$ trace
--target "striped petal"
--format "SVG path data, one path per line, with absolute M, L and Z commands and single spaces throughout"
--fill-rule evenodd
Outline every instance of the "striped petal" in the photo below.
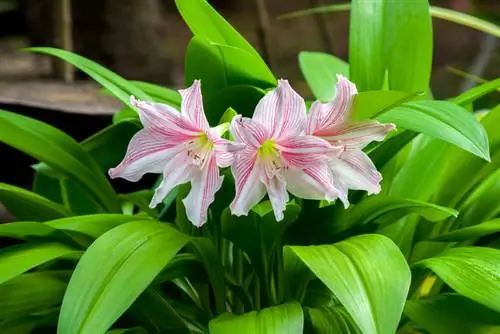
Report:
M 363 148 L 372 141 L 382 141 L 388 133 L 396 128 L 394 124 L 383 124 L 374 120 L 370 120 L 353 124 L 342 129 L 336 130 L 332 135 L 328 135 L 328 131 L 324 133 L 323 138 L 333 144 L 333 145 L 346 146 L 350 148 Z
M 264 197 L 266 193 L 266 188 L 261 181 L 261 175 L 264 173 L 263 168 L 257 159 L 256 151 L 250 148 L 248 148 L 237 154 L 235 163 L 233 164 L 231 169 L 235 180 L 236 192 L 235 197 L 230 206 L 232 214 L 238 216 L 247 215 L 251 208 L 258 204 Z
M 288 138 L 285 140 L 277 141 L 277 146 L 280 152 L 282 159 L 289 165 L 301 168 L 313 167 L 319 163 L 326 160 L 326 156 L 337 156 L 340 154 L 341 148 L 331 146 L 328 142 L 320 138 L 311 136 L 300 136 L 296 137 Z
M 190 163 L 190 161 L 185 152 L 183 151 L 167 160 L 163 173 L 163 180 L 155 191 L 154 195 L 149 206 L 152 208 L 156 207 L 168 194 L 172 189 L 179 185 L 187 183 L 197 175 L 201 171 L 196 166 Z
M 268 196 L 272 206 L 274 213 L 276 221 L 278 222 L 284 219 L 284 212 L 286 208 L 286 205 L 289 200 L 289 196 L 286 187 L 286 183 L 284 179 L 276 177 L 272 177 L 274 178 L 269 179 L 265 184 L 267 190 Z
M 144 129 L 137 132 L 132 138 L 128 146 L 126 154 L 124 158 L 117 167 L 111 168 L 108 172 L 111 178 L 116 178 L 120 177 L 133 182 L 138 181 L 141 177 L 147 173 L 160 173 L 164 170 L 165 166 L 169 160 L 183 149 L 182 145 L 173 145 L 160 138 L 150 131 Z
M 347 198 L 347 191 L 341 187 L 334 184 L 333 180 L 334 180 L 332 172 L 326 163 L 322 163 L 310 168 L 304 169 L 295 168 L 291 167 L 286 170 L 285 175 L 288 191 L 297 197 L 314 200 L 323 200 L 332 201 L 338 198 L 345 199 Z
M 207 131 L 209 128 L 209 124 L 204 113 L 203 103 L 201 91 L 201 84 L 200 80 L 194 80 L 193 84 L 189 88 L 185 89 L 179 90 L 182 100 L 181 107 L 181 113 L 187 117 L 196 127 L 203 131 Z
M 224 177 L 219 175 L 219 169 L 218 169 L 215 157 L 213 156 L 201 172 L 196 173 L 191 182 L 191 189 L 187 197 L 183 199 L 187 217 L 195 227 L 201 227 L 207 220 L 207 214 L 209 206 L 212 204 L 215 198 L 215 193 L 221 188 Z
M 257 105 L 252 119 L 266 127 L 272 138 L 278 138 L 295 136 L 300 134 L 304 129 L 306 118 L 306 107 L 303 98 L 294 91 L 287 80 L 279 80 L 277 88 L 269 92 L 261 99 Z
M 165 140 L 177 142 L 185 140 L 189 140 L 190 137 L 199 135 L 200 129 L 196 128 L 188 119 L 182 117 L 182 115 L 176 110 L 168 105 L 146 101 L 140 101 L 131 96 L 131 104 L 138 109 L 141 122 L 146 129 L 157 135 L 164 137 Z
M 349 150 L 343 153 L 342 153 L 339 159 L 333 159 L 331 165 L 332 171 L 349 189 L 358 190 L 364 190 L 368 192 L 368 194 L 375 194 L 379 193 L 381 189 L 380 184 L 382 177 L 368 156 L 362 150 Z
M 234 161 L 235 153 L 245 148 L 245 144 L 233 142 L 222 138 L 218 138 L 213 140 L 214 144 L 214 150 L 216 158 L 217 165 L 222 168 L 228 167 L 228 166 L 232 165 Z
M 230 125 L 230 132 L 237 142 L 243 143 L 251 146 L 255 148 L 259 147 L 270 135 L 266 127 L 254 121 L 253 119 L 245 118 L 240 115 L 234 117 Z
M 356 86 L 346 78 L 340 75 L 337 75 L 338 80 L 336 86 L 336 94 L 334 99 L 327 103 L 322 103 L 318 101 L 314 102 L 311 107 L 309 116 L 307 120 L 306 131 L 307 134 L 321 136 L 323 131 L 338 128 L 345 122 L 348 121 L 349 112 L 353 104 L 354 98 L 357 93 Z

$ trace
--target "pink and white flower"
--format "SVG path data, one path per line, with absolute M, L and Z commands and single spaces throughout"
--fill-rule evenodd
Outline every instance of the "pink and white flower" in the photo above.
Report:
M 277 221 L 284 219 L 284 211 L 289 198 L 287 190 L 294 195 L 306 199 L 327 200 L 332 201 L 342 195 L 334 184 L 335 180 L 327 163 L 327 156 L 335 156 L 340 152 L 326 141 L 317 137 L 304 135 L 307 114 L 304 100 L 294 91 L 286 80 L 279 80 L 277 88 L 265 95 L 257 105 L 252 118 L 235 117 L 231 123 L 230 131 L 236 142 L 245 144 L 246 148 L 237 153 L 232 169 L 236 185 L 236 195 L 230 207 L 233 215 L 247 215 L 250 209 L 261 201 L 267 193 Z
M 339 75 L 336 87 L 336 97 L 327 103 L 315 102 L 311 107 L 307 122 L 306 134 L 319 137 L 324 139 L 334 146 L 344 148 L 339 156 L 330 160 L 331 171 L 342 186 L 343 192 L 347 192 L 348 189 L 365 190 L 370 194 L 376 194 L 380 192 L 380 184 L 382 177 L 366 153 L 361 150 L 372 141 L 382 141 L 387 133 L 395 129 L 395 124 L 383 124 L 374 120 L 369 120 L 352 123 L 350 119 L 350 113 L 357 90 L 355 85 L 343 76 Z M 346 207 L 348 202 L 343 203 Z
M 150 207 L 156 207 L 174 187 L 189 182 L 191 183 L 191 191 L 183 201 L 185 206 L 188 219 L 196 226 L 200 227 L 206 222 L 208 206 L 214 201 L 215 194 L 220 188 L 224 179 L 219 173 L 218 167 L 227 167 L 232 164 L 234 152 L 244 148 L 221 137 L 228 128 L 228 124 L 211 129 L 204 113 L 200 85 L 200 81 L 196 80 L 191 87 L 179 91 L 182 98 L 181 113 L 168 105 L 138 100 L 131 96 L 131 104 L 137 108 L 144 128 L 134 135 L 130 142 L 124 159 L 117 167 L 109 169 L 109 175 L 113 178 L 120 177 L 133 182 L 138 181 L 145 173 L 163 173 L 163 180 L 156 190 L 151 202 Z

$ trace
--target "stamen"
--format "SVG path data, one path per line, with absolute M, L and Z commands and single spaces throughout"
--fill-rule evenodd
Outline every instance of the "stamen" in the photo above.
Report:
M 191 161 L 193 165 L 197 166 L 199 169 L 203 169 L 205 163 L 209 160 L 208 158 L 210 155 L 214 146 L 213 141 L 209 140 L 206 134 L 202 133 L 197 139 L 191 140 L 186 143 L 186 150 L 187 154 Z

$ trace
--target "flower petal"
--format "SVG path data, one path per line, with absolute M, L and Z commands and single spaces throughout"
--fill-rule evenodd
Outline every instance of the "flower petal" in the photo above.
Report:
M 364 190 L 368 192 L 368 194 L 375 194 L 379 193 L 381 189 L 380 184 L 382 177 L 368 156 L 362 150 L 347 150 L 337 159 L 333 159 L 331 165 L 333 171 L 349 189 L 358 190 Z
M 241 115 L 236 115 L 233 119 L 230 125 L 230 132 L 237 142 L 241 142 L 254 147 L 258 147 L 267 139 L 269 139 L 270 135 L 265 127 L 251 119 L 242 117 Z
M 305 103 L 302 97 L 293 90 L 287 80 L 279 80 L 277 88 L 269 92 L 261 99 L 257 105 L 252 119 L 259 123 L 267 128 L 272 138 L 288 137 L 300 134 L 304 129 L 307 115 Z
M 200 170 L 192 164 L 190 162 L 185 152 L 183 151 L 167 160 L 163 173 L 163 180 L 155 191 L 154 195 L 149 206 L 152 208 L 156 207 L 168 194 L 176 186 L 186 183 L 194 178 Z
M 176 155 L 182 149 L 182 145 L 173 145 L 166 142 L 161 138 L 159 138 L 153 133 L 144 129 L 137 132 L 132 138 L 128 146 L 126 154 L 124 158 L 117 167 L 111 168 L 108 172 L 111 178 L 115 178 L 120 177 L 133 182 L 138 181 L 145 173 L 161 173 L 169 159 Z
M 285 177 L 287 182 L 287 188 L 290 193 L 297 197 L 315 200 L 325 200 L 332 201 L 338 198 L 343 200 L 347 198 L 347 190 L 340 186 L 340 184 L 335 184 L 332 172 L 326 163 L 321 163 L 314 167 L 302 169 L 292 167 L 287 169 L 285 173 Z
M 195 175 L 191 181 L 191 189 L 187 197 L 182 200 L 186 209 L 186 215 L 193 225 L 200 228 L 207 220 L 208 207 L 212 204 L 215 198 L 215 193 L 221 188 L 224 177 L 219 175 L 219 170 L 217 166 L 215 157 L 213 156 L 203 170 Z
M 363 148 L 372 141 L 382 141 L 388 133 L 396 128 L 394 124 L 383 124 L 374 120 L 370 120 L 353 124 L 343 129 L 336 130 L 334 135 L 329 136 L 327 134 L 321 137 L 334 145 L 345 146 L 352 148 Z
M 216 158 L 217 164 L 219 167 L 224 168 L 229 166 L 233 164 L 234 160 L 235 153 L 245 148 L 246 146 L 245 144 L 233 142 L 222 138 L 218 138 L 213 140 L 214 144 L 214 150 Z
M 266 193 L 266 189 L 264 185 L 261 181 L 261 176 L 263 173 L 262 167 L 257 158 L 256 151 L 250 148 L 247 148 L 237 154 L 235 163 L 233 164 L 231 169 L 235 179 L 236 192 L 235 197 L 230 206 L 232 214 L 238 216 L 247 215 L 251 208 L 260 202 Z
M 201 84 L 200 80 L 194 80 L 193 84 L 189 88 L 185 89 L 179 90 L 179 92 L 182 98 L 181 111 L 182 114 L 187 116 L 195 126 L 199 128 L 200 130 L 205 131 L 209 129 L 209 124 L 204 113 L 203 103 L 201 91 Z
M 274 177 L 265 181 L 267 182 L 265 183 L 269 199 L 271 203 L 274 213 L 276 221 L 278 222 L 284 219 L 284 212 L 286 209 L 286 205 L 289 200 L 289 196 L 286 187 L 286 181 L 282 178 Z
M 318 101 L 314 102 L 311 107 L 309 116 L 307 120 L 306 133 L 310 135 L 315 135 L 322 136 L 322 131 L 329 130 L 340 127 L 347 119 L 354 100 L 354 97 L 357 93 L 356 86 L 346 78 L 341 75 L 337 75 L 338 80 L 336 86 L 336 94 L 334 99 L 327 103 L 322 103 Z
M 141 122 L 145 128 L 154 133 L 163 136 L 167 140 L 173 140 L 177 141 L 182 140 L 188 140 L 190 137 L 199 135 L 200 131 L 187 119 L 183 119 L 182 115 L 175 109 L 165 104 L 155 103 L 147 101 L 140 101 L 131 96 L 131 104 L 138 109 Z
M 341 153 L 341 148 L 332 146 L 326 141 L 320 138 L 311 136 L 298 136 L 296 137 L 291 137 L 284 140 L 277 141 L 277 146 L 280 152 L 281 158 L 285 160 L 288 165 L 303 168 L 313 167 L 322 161 L 326 160 L 327 156 L 337 156 Z

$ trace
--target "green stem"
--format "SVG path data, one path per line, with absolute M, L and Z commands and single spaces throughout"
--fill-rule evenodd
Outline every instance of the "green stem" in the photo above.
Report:
M 280 239 L 277 243 L 275 259 L 276 269 L 276 289 L 277 295 L 276 300 L 277 304 L 278 304 L 284 301 L 284 294 L 285 284 L 283 256 L 283 249 L 282 240 Z
M 258 276 L 255 276 L 253 284 L 254 286 L 254 295 L 253 302 L 255 310 L 260 310 L 261 306 L 261 302 L 260 297 L 261 293 L 260 284 L 260 280 Z

